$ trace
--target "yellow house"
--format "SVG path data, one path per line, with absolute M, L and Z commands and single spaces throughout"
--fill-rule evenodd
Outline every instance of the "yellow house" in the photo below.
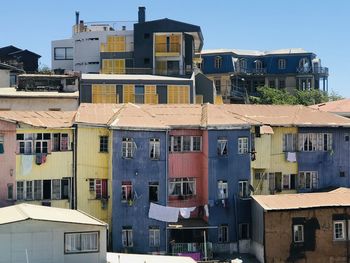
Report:
M 73 141 L 73 133 L 72 123 L 75 112 L 61 112 L 49 111 L 43 112 L 7 111 L 0 114 L 1 118 L 13 121 L 17 123 L 16 136 L 16 148 L 15 152 L 16 156 L 15 183 L 15 189 L 14 194 L 16 203 L 26 202 L 27 203 L 43 205 L 64 208 L 72 208 L 72 192 L 74 172 L 74 167 L 73 150 L 71 144 Z

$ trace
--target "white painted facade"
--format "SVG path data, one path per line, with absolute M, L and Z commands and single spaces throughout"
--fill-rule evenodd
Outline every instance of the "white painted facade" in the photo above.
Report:
M 9 70 L 1 69 L 0 70 L 0 88 L 5 87 L 9 87 L 10 85 L 10 72 Z
M 125 52 L 133 52 L 133 30 L 120 30 L 116 31 L 110 30 L 102 30 L 106 27 L 92 27 L 92 31 L 87 30 L 82 32 L 74 33 L 72 38 L 68 39 L 52 41 L 51 45 L 52 63 L 52 69 L 66 69 L 70 70 L 79 71 L 83 73 L 100 73 L 100 66 L 101 61 L 100 56 L 100 47 L 102 43 L 106 43 L 107 39 L 107 36 L 111 35 L 116 36 L 125 36 L 126 46 Z M 58 47 L 73 47 L 73 60 L 55 60 L 54 53 L 54 49 Z
M 78 224 L 59 222 L 55 222 L 35 220 L 25 220 L 6 224 L 0 226 L 0 263 L 71 263 L 75 262 L 94 263 L 106 263 L 106 226 Z M 78 232 L 85 232 L 89 231 L 99 231 L 99 252 L 81 253 L 69 254 L 65 253 L 65 233 Z

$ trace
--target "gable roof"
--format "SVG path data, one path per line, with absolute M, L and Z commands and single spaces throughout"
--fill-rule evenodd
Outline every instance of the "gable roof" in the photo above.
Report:
M 305 50 L 301 48 L 287 48 L 285 49 L 280 49 L 267 51 L 253 50 L 232 49 L 221 49 L 203 50 L 201 53 L 202 55 L 219 54 L 229 53 L 238 55 L 247 56 L 260 56 L 275 55 L 279 55 L 300 54 L 308 54 L 312 53 Z
M 33 52 L 26 49 L 24 50 L 20 50 L 9 53 L 8 55 L 16 55 L 27 54 L 32 55 L 38 58 L 39 58 L 42 56 L 38 54 Z
M 75 113 L 74 111 L 0 111 L 0 119 L 2 120 L 26 124 L 34 127 L 49 128 L 68 128 L 72 126 Z
M 107 226 L 107 224 L 87 214 L 77 210 L 58 208 L 22 203 L 21 204 L 0 208 L 0 225 L 18 222 L 26 220 L 35 220 L 57 222 L 67 223 L 82 224 L 90 225 Z
M 252 197 L 265 211 L 280 210 L 288 210 L 303 209 L 321 207 L 346 207 L 350 206 L 350 189 L 346 189 L 342 188 L 342 189 L 329 192 L 315 193 L 304 193 L 292 194 L 270 195 L 253 195 Z
M 341 99 L 343 100 L 332 101 L 318 104 L 309 106 L 311 108 L 326 112 L 330 112 L 335 113 L 342 116 L 350 117 L 350 99 Z
M 0 48 L 0 57 L 5 56 L 6 56 L 10 53 L 21 50 L 21 49 L 18 48 L 12 45 L 8 45 L 10 46 L 7 46 Z

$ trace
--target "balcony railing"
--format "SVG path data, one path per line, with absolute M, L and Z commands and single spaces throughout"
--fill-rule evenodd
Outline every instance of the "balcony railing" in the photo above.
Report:
M 298 73 L 303 74 L 316 74 L 327 75 L 328 77 L 328 72 L 329 72 L 327 67 L 298 67 L 297 70 Z
M 165 70 L 156 69 L 155 74 L 157 75 L 172 76 L 177 76 L 182 75 L 184 74 L 180 74 L 180 70 L 178 69 L 163 69 Z
M 267 69 L 265 68 L 244 68 L 240 67 L 242 68 L 236 68 L 235 71 L 236 73 L 251 74 L 265 74 L 267 73 Z
M 178 43 L 167 43 L 169 44 L 163 43 L 159 43 L 161 44 L 155 44 L 155 52 L 158 53 L 180 53 L 180 51 L 181 45 Z
M 205 254 L 205 252 L 204 243 L 174 243 L 173 245 L 172 243 L 171 250 L 173 255 L 177 255 L 181 253 L 201 253 L 201 257 L 203 258 Z M 207 258 L 210 259 L 213 257 L 213 247 L 211 242 L 207 242 L 206 245 L 206 250 Z

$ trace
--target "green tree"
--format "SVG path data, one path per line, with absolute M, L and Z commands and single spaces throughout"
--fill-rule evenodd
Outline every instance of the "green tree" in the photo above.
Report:
M 266 87 L 261 87 L 257 89 L 261 97 L 250 97 L 250 102 L 254 104 L 296 104 L 296 102 L 295 97 L 284 89 L 277 89 Z
M 305 105 L 307 106 L 321 103 L 329 101 L 327 93 L 324 92 L 316 89 L 312 89 L 310 90 L 294 90 L 294 92 L 297 104 Z

